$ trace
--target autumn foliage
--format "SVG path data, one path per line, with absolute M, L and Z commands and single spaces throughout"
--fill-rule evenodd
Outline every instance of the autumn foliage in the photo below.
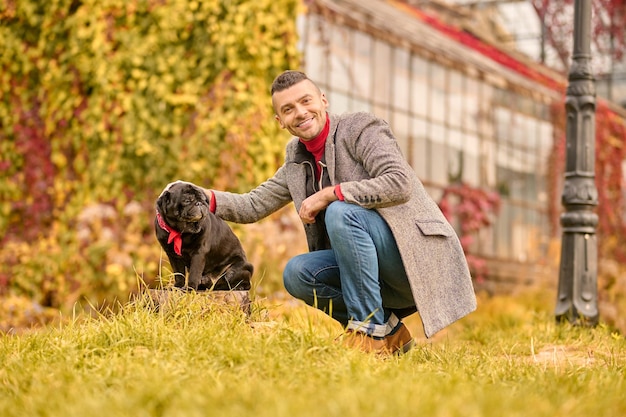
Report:
M 466 256 L 470 270 L 475 280 L 481 283 L 488 276 L 488 269 L 486 259 L 472 252 L 472 245 L 480 231 L 492 225 L 499 212 L 501 201 L 500 196 L 497 192 L 471 186 L 462 182 L 449 184 L 444 190 L 439 205 L 443 213 L 449 221 L 458 223 L 460 242 Z
M 598 205 L 596 209 L 598 216 L 598 223 L 597 230 L 599 237 L 600 257 L 622 263 L 626 262 L 626 218 L 623 214 L 626 210 L 626 204 L 624 162 L 626 158 L 626 122 L 622 116 L 609 107 L 607 103 L 602 100 L 598 100 L 596 107 L 595 162 L 595 178 L 598 195 Z M 549 213 L 552 232 L 555 237 L 559 232 L 560 215 L 563 211 L 561 200 L 565 162 L 566 137 L 565 132 L 565 108 L 563 103 L 555 103 L 552 107 L 552 115 L 555 127 L 553 147 L 549 162 L 549 188 L 550 196 Z
M 0 294 L 16 293 L 31 297 L 45 306 L 68 307 L 81 298 L 100 300 L 122 296 L 134 285 L 133 267 L 139 276 L 155 277 L 161 265 L 152 227 L 154 201 L 164 185 L 178 178 L 221 189 L 240 191 L 267 178 L 281 161 L 286 136 L 272 119 L 269 84 L 280 71 L 299 66 L 295 25 L 299 2 L 295 0 L 222 1 L 164 0 L 1 0 L 0 5 L 0 178 Z
M 591 40 L 595 53 L 606 56 L 613 60 L 618 61 L 623 58 L 626 47 L 626 0 L 584 0 L 591 2 L 592 11 L 591 34 Z M 574 0 L 532 0 L 532 4 L 542 22 L 545 33 L 547 43 L 554 48 L 564 68 L 569 68 L 572 47 L 573 30 L 572 19 L 572 14 L 563 12 L 568 9 L 573 11 Z

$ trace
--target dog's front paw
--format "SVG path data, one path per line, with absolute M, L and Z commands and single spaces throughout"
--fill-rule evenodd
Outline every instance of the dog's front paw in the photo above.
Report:
M 228 291 L 232 289 L 229 284 L 229 283 L 224 277 L 220 277 L 212 284 L 211 289 L 211 290 L 216 291 Z

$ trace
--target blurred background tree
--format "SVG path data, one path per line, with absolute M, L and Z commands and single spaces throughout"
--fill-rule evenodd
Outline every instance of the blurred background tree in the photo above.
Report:
M 626 0 L 592 0 L 592 7 L 593 12 L 591 41 L 594 49 L 595 60 L 606 55 L 610 61 L 618 61 L 623 58 L 626 47 Z M 569 68 L 571 62 L 570 58 L 573 39 L 572 10 L 573 0 L 530 0 L 542 23 L 546 42 L 555 49 L 563 68 Z M 563 12 L 570 9 L 569 13 Z
M 0 177 L 0 296 L 26 296 L 44 307 L 67 309 L 83 298 L 95 305 L 126 296 L 136 284 L 136 277 L 155 278 L 163 264 L 152 226 L 154 201 L 164 186 L 177 178 L 220 189 L 242 192 L 269 177 L 282 161 L 284 144 L 288 137 L 274 122 L 269 90 L 273 78 L 284 69 L 299 67 L 295 22 L 300 2 L 296 0 L 219 1 L 169 0 L 0 0 Z

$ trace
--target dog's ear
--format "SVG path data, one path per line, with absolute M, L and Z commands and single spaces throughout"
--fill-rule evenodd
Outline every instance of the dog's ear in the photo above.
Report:
M 168 191 L 164 191 L 159 197 L 157 200 L 157 208 L 163 215 L 166 211 L 166 207 L 169 202 L 171 197 L 171 193 Z

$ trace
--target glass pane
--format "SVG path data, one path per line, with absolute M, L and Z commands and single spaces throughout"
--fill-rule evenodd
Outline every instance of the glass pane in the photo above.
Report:
M 513 200 L 520 200 L 522 197 L 522 189 L 523 185 L 519 177 L 516 176 L 515 173 L 509 170 L 506 170 L 506 176 L 507 178 L 506 183 L 508 191 L 508 197 Z
M 496 177 L 496 149 L 495 142 L 490 139 L 483 139 L 480 143 L 480 169 L 481 185 L 494 188 L 497 184 Z
M 547 170 L 549 159 L 551 152 L 553 144 L 553 128 L 551 124 L 546 122 L 538 122 L 538 147 L 537 152 L 538 156 L 538 168 L 537 172 L 541 175 L 547 175 Z
M 478 238 L 480 249 L 478 253 L 482 254 L 482 255 L 491 257 L 495 256 L 496 249 L 495 248 L 494 238 L 495 236 L 495 229 L 493 226 L 481 229 L 478 234 Z
M 389 44 L 376 40 L 374 42 L 374 74 L 375 86 L 374 84 L 375 93 L 373 96 L 374 101 L 379 102 L 382 106 L 387 106 L 391 104 L 391 94 L 390 90 L 391 78 L 391 50 Z
M 496 217 L 495 228 L 495 234 L 496 256 L 506 258 L 510 257 L 511 236 L 512 222 L 512 218 L 511 207 L 507 199 L 502 201 L 500 208 L 499 216 Z
M 402 152 L 409 161 L 408 156 L 409 126 L 409 119 L 407 113 L 397 111 L 393 113 L 393 118 L 390 126 L 394 134 L 397 139 L 399 145 Z
M 374 103 L 373 106 L 373 113 L 378 117 L 384 120 L 389 122 L 390 118 L 390 109 L 386 106 L 381 105 Z
M 525 157 L 526 166 L 530 168 L 530 172 L 537 172 L 537 153 L 539 134 L 539 128 L 537 119 L 531 117 L 527 117 L 525 122 L 526 126 L 525 130 L 528 131 L 528 138 L 526 142 L 526 159 Z
M 464 160 L 463 181 L 473 186 L 480 186 L 479 165 L 479 138 L 471 134 L 466 134 L 464 137 Z
M 448 165 L 447 169 L 449 181 L 457 182 L 462 180 L 464 167 L 463 164 L 463 135 L 461 131 L 454 129 L 449 129 L 447 134 L 448 154 Z
M 538 187 L 539 185 L 537 179 L 537 175 L 533 172 L 527 174 L 525 179 L 526 181 L 525 197 L 524 199 L 531 204 L 534 205 L 538 202 Z
M 437 64 L 432 64 L 431 67 L 432 71 L 431 82 L 431 98 L 430 116 L 433 121 L 446 122 L 446 107 L 447 100 L 446 81 L 447 69 Z
M 397 48 L 394 51 L 393 92 L 393 107 L 402 110 L 408 110 L 409 106 L 410 76 L 410 70 L 409 66 L 410 58 L 409 52 L 403 49 Z
M 491 138 L 495 135 L 494 118 L 493 112 L 494 110 L 493 96 L 494 90 L 490 85 L 480 82 L 480 94 L 479 96 L 477 120 L 478 124 L 478 130 L 481 134 L 482 137 L 487 137 Z
M 313 25 L 317 21 L 318 17 L 314 15 L 299 14 L 296 18 L 297 33 L 301 34 L 297 40 L 297 47 L 298 51 L 305 51 L 306 45 L 305 41 L 309 38 L 307 33 L 312 23 Z
M 522 262 L 526 261 L 527 257 L 528 227 L 525 222 L 525 210 L 521 207 L 512 207 L 512 234 L 511 238 L 512 246 L 512 255 L 515 260 Z
M 496 166 L 497 186 L 499 190 L 503 195 L 508 196 L 510 195 L 510 189 L 511 171 L 510 167 L 512 163 L 511 158 L 512 154 L 512 150 L 508 141 L 508 129 L 510 121 L 510 113 L 506 109 L 498 108 L 495 113 L 496 115 L 496 135 L 497 139 L 496 152 Z
M 361 111 L 370 112 L 371 110 L 371 104 L 369 101 L 361 99 L 355 98 L 353 100 L 353 111 Z
M 350 105 L 351 101 L 348 95 L 342 92 L 338 91 L 333 91 L 327 95 L 329 103 L 329 111 L 333 113 L 342 114 L 340 113 L 355 111 Z
M 480 106 L 479 105 L 480 100 L 479 97 L 479 85 L 477 80 L 467 77 L 466 80 L 463 110 L 463 119 L 462 126 L 467 130 L 473 132 L 478 131 L 478 122 Z
M 513 144 L 517 147 L 534 147 L 535 145 L 536 135 L 535 124 L 534 120 L 527 116 L 520 114 L 515 114 L 513 118 L 512 129 L 511 127 L 510 132 Z
M 463 151 L 455 148 L 447 147 L 447 152 L 446 183 L 457 183 L 461 181 L 463 176 Z M 439 163 L 435 160 L 435 164 Z
M 323 22 L 316 16 L 311 16 L 309 24 L 307 25 L 308 31 L 308 40 L 305 51 L 305 55 L 306 59 L 305 64 L 307 75 L 318 82 L 323 83 L 325 78 L 324 76 L 327 72 L 328 63 L 327 54 L 325 50 L 325 43 L 321 35 L 325 31 L 329 24 Z
M 358 98 L 369 99 L 371 95 L 370 93 L 371 83 L 371 67 L 372 45 L 371 37 L 368 35 L 358 31 L 355 31 L 353 40 L 354 44 L 354 75 L 353 79 L 354 87 L 354 93 Z
M 331 52 L 330 57 L 330 87 L 339 90 L 346 92 L 352 90 L 351 79 L 353 78 L 350 73 L 351 58 L 349 32 L 347 29 L 335 26 L 331 30 L 327 32 L 330 40 L 330 48 Z
M 451 149 L 453 149 L 462 150 L 464 146 L 464 137 L 461 131 L 456 129 L 449 129 L 448 132 L 447 142 L 449 145 Z
M 445 143 L 446 130 L 444 126 L 437 124 L 430 124 L 429 150 L 430 172 L 429 179 L 440 185 L 447 185 L 448 181 L 448 148 Z
M 435 142 L 444 144 L 446 141 L 446 130 L 444 126 L 440 124 L 434 123 L 430 123 L 429 126 L 430 129 L 428 138 L 430 142 Z
M 416 56 L 412 56 L 412 60 L 411 101 L 411 110 L 416 114 L 424 117 L 428 116 L 429 100 L 429 69 L 430 63 Z
M 430 178 L 427 177 L 428 167 L 427 163 L 428 159 L 427 144 L 427 124 L 423 119 L 419 119 L 414 117 L 411 121 L 411 133 L 412 141 L 411 146 L 412 152 L 411 163 L 419 178 L 423 181 Z
M 435 142 L 430 142 L 430 174 L 428 179 L 439 185 L 444 186 L 448 184 L 448 149 L 444 144 Z
M 508 142 L 510 139 L 510 130 L 512 122 L 511 111 L 502 107 L 496 107 L 494 111 L 495 135 L 498 142 Z
M 464 98 L 463 79 L 464 77 L 459 71 L 449 70 L 449 87 L 447 91 L 447 105 L 448 121 L 451 127 L 462 127 L 464 107 Z

